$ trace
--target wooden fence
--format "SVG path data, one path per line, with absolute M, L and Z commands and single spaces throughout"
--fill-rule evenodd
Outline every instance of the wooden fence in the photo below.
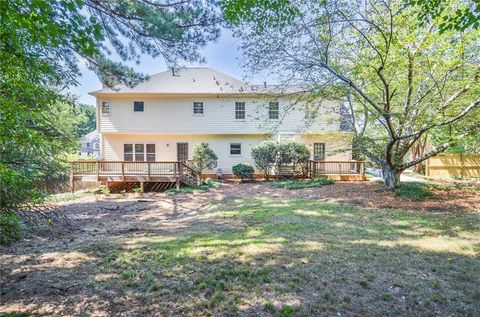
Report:
M 443 155 L 439 155 L 431 158 L 426 161 L 426 176 L 444 178 L 476 178 L 480 177 L 480 155 L 447 154 Z

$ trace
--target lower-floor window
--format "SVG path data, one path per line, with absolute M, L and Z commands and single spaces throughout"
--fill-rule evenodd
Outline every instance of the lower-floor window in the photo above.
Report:
M 231 143 L 230 146 L 230 155 L 241 155 L 241 143 Z
M 325 144 L 323 143 L 314 143 L 313 150 L 313 159 L 316 160 L 325 160 Z
M 144 144 L 139 143 L 135 144 L 124 144 L 124 161 L 155 161 L 155 144 Z

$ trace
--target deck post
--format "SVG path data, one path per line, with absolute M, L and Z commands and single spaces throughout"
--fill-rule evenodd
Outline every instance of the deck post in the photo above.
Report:
M 76 192 L 75 191 L 75 183 L 73 167 L 73 163 L 71 163 L 70 174 L 71 190 L 72 193 Z
M 341 169 L 341 162 L 338 162 L 339 172 L 339 176 L 341 181 L 342 172 Z
M 124 161 L 122 161 L 121 164 L 122 181 L 125 181 L 125 170 Z
M 179 167 L 180 163 L 179 162 L 175 162 L 174 165 L 174 173 L 175 177 L 176 189 L 179 190 L 180 188 L 180 180 L 179 176 L 177 172 L 178 169 L 179 171 L 179 168 L 177 168 L 177 164 Z
M 99 180 L 99 174 L 100 170 L 99 167 L 99 163 L 97 160 L 96 165 L 96 177 L 98 183 Z
M 144 191 L 144 182 L 142 181 L 140 181 L 140 187 L 142 194 Z
M 151 181 L 151 163 L 149 162 L 147 163 L 148 175 L 148 180 Z

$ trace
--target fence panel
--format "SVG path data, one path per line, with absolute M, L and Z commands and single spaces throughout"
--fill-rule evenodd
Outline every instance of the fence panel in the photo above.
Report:
M 430 158 L 426 162 L 426 176 L 441 178 L 476 178 L 480 177 L 480 155 L 447 154 L 443 155 L 440 155 Z

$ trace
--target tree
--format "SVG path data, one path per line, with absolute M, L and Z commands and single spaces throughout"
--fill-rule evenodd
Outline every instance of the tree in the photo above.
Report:
M 201 171 L 205 169 L 212 169 L 217 167 L 218 158 L 214 151 L 210 148 L 208 143 L 202 141 L 202 143 L 195 145 L 193 149 L 192 159 L 194 160 Z
M 265 180 L 269 181 L 269 176 L 271 169 L 274 165 L 276 161 L 277 155 L 277 148 L 275 142 L 269 141 L 265 141 L 260 143 L 257 147 L 253 149 L 251 154 L 254 161 L 256 167 L 263 173 Z
M 79 117 L 79 122 L 75 134 L 79 137 L 83 136 L 95 130 L 96 128 L 96 107 L 84 104 L 78 104 L 74 109 L 74 114 Z
M 7 0 L 0 5 L 0 138 L 0 179 L 1 211 L 10 211 L 25 207 L 29 204 L 40 202 L 43 196 L 41 189 L 42 179 L 65 167 L 65 161 L 61 159 L 63 152 L 72 150 L 75 143 L 75 134 L 82 134 L 91 127 L 91 121 L 77 127 L 63 115 L 71 110 L 72 100 L 62 92 L 67 88 L 76 84 L 79 73 L 78 63 L 83 62 L 98 75 L 103 84 L 111 86 L 121 83 L 131 87 L 147 77 L 124 65 L 126 61 L 139 61 L 142 54 L 163 57 L 170 66 L 180 61 L 202 61 L 197 50 L 218 37 L 220 18 L 216 9 L 216 3 L 207 3 L 200 0 L 193 0 L 176 2 L 164 1 L 136 0 L 132 1 L 68 0 Z M 116 52 L 119 58 L 111 58 L 112 52 Z
M 456 128 L 463 137 L 472 133 L 471 125 L 466 123 L 477 114 L 480 102 L 480 83 L 479 30 L 468 29 L 463 32 L 451 31 L 437 32 L 439 22 L 435 20 L 419 25 L 419 12 L 413 7 L 405 6 L 403 1 L 350 1 L 344 0 L 295 2 L 279 0 L 245 5 L 225 0 L 222 7 L 226 15 L 235 27 L 236 36 L 241 37 L 247 60 L 246 66 L 254 72 L 269 71 L 280 75 L 280 81 L 301 86 L 308 93 L 322 93 L 327 87 L 339 94 L 346 96 L 350 127 L 355 134 L 353 147 L 382 168 L 386 187 L 393 188 L 398 186 L 400 175 L 405 169 L 415 165 L 455 144 L 457 138 L 449 138 L 426 153 L 412 160 L 407 155 L 412 146 L 427 133 L 433 133 L 446 127 Z M 449 1 L 452 6 L 459 2 Z

